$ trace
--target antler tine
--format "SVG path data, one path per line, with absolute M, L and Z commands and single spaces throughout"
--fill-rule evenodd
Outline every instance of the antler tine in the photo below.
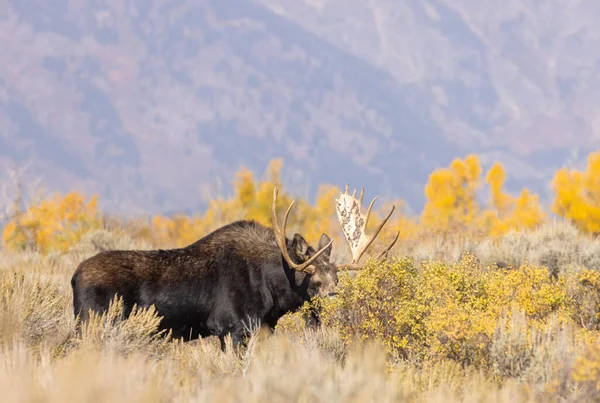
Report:
M 293 262 L 289 255 L 287 248 L 285 235 L 288 216 L 295 201 L 292 200 L 284 216 L 282 228 L 279 228 L 277 221 L 276 204 L 278 191 L 278 187 L 274 187 L 272 208 L 273 224 L 276 241 L 285 260 L 292 269 L 305 272 L 309 274 L 314 274 L 315 269 L 312 263 L 333 243 L 334 239 L 333 239 L 324 247 L 318 251 L 309 259 L 301 264 L 297 264 Z
M 362 249 L 360 254 L 359 255 L 356 263 L 358 263 L 358 261 L 377 237 L 384 226 L 393 213 L 395 209 L 395 206 L 392 206 L 391 210 L 387 216 L 381 223 L 378 227 L 374 234 L 369 238 L 369 240 L 366 245 Z M 368 219 L 368 214 L 367 217 Z
M 370 216 L 371 210 L 373 206 L 375 201 L 377 200 L 378 196 L 378 195 L 374 197 L 368 208 L 365 218 L 365 228 L 366 228 Z
M 395 244 L 399 237 L 400 233 L 399 230 L 391 243 L 377 256 L 376 260 L 382 260 L 385 256 L 386 258 L 390 250 Z

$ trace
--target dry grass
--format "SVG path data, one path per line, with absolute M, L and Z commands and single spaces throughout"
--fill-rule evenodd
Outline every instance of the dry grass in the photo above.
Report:
M 490 348 L 491 370 L 480 369 L 451 360 L 416 362 L 396 358 L 376 341 L 355 340 L 348 344 L 334 329 L 325 327 L 318 330 L 280 328 L 273 335 L 257 330 L 247 351 L 222 353 L 216 340 L 211 338 L 190 343 L 173 342 L 153 334 L 159 319 L 153 311 L 138 311 L 128 321 L 121 318 L 118 301 L 107 315 L 94 318 L 79 337 L 75 334 L 69 279 L 79 261 L 102 249 L 119 248 L 147 248 L 123 235 L 115 236 L 104 230 L 89 235 L 69 252 L 42 257 L 34 252 L 14 254 L 0 252 L 0 383 L 2 402 L 213 402 L 263 401 L 326 402 L 497 402 L 600 401 L 594 381 L 576 382 L 572 373 L 584 345 L 575 340 L 572 329 L 556 326 L 553 331 L 535 331 L 522 314 L 514 313 L 495 333 Z M 462 250 L 471 249 L 483 261 L 505 260 L 513 265 L 525 260 L 547 263 L 556 272 L 575 270 L 581 266 L 594 268 L 600 247 L 596 241 L 583 241 L 567 226 L 554 226 L 523 237 L 511 234 L 496 245 L 484 242 L 464 247 L 435 244 L 403 252 L 423 257 L 435 254 L 449 260 L 457 260 Z
M 594 239 L 582 235 L 574 225 L 565 220 L 555 220 L 543 224 L 538 230 L 527 232 L 521 232 L 513 231 L 498 239 L 493 239 L 486 237 L 459 237 L 446 240 L 433 238 L 410 243 L 406 245 L 399 245 L 394 248 L 397 254 L 413 256 L 418 259 L 426 259 L 432 257 L 450 261 L 457 261 L 464 252 L 473 252 L 483 264 L 496 263 L 500 266 L 518 266 L 526 261 L 547 266 L 554 274 L 583 267 L 600 271 L 600 239 Z

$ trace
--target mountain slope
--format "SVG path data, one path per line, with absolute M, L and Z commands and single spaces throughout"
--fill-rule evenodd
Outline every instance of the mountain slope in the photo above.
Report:
M 423 93 L 429 95 L 430 115 L 454 139 L 465 144 L 476 143 L 484 147 L 509 146 L 511 152 L 523 155 L 555 148 L 572 146 L 574 141 L 585 147 L 600 146 L 597 118 L 597 90 L 600 85 L 598 66 L 599 56 L 595 50 L 599 28 L 595 22 L 600 15 L 600 5 L 593 1 L 565 2 L 554 0 L 542 2 L 509 1 L 498 7 L 490 1 L 458 0 L 431 0 L 415 3 L 387 0 L 370 1 L 344 0 L 259 0 L 263 4 L 282 16 L 294 21 L 338 47 L 388 72 L 400 83 L 418 83 Z
M 415 88 L 395 84 L 389 75 L 334 47 L 262 7 L 244 1 L 232 0 L 225 5 L 217 1 L 178 1 L 126 2 L 108 1 L 106 6 L 91 6 L 82 1 L 63 2 L 61 13 L 45 3 L 13 3 L 8 18 L 0 23 L 5 62 L 0 68 L 1 87 L 4 95 L 0 110 L 2 157 L 20 160 L 31 159 L 37 172 L 44 172 L 46 186 L 65 190 L 74 186 L 99 193 L 120 208 L 138 207 L 149 212 L 200 208 L 204 190 L 218 178 L 228 182 L 243 163 L 261 172 L 272 157 L 284 156 L 290 179 L 310 187 L 312 195 L 320 182 L 366 184 L 380 194 L 408 195 L 408 200 L 419 201 L 422 182 L 438 160 L 443 163 L 456 153 L 437 128 L 412 113 L 406 105 Z
M 92 2 L 65 0 L 54 2 L 12 0 L 0 16 L 0 163 L 32 161 L 34 175 L 43 174 L 47 190 L 79 189 L 100 194 L 107 208 L 127 212 L 197 211 L 219 184 L 228 185 L 241 164 L 261 173 L 272 157 L 285 158 L 285 184 L 298 192 L 313 196 L 319 183 L 360 186 L 383 197 L 403 197 L 417 210 L 423 204 L 423 186 L 430 171 L 472 151 L 480 153 L 486 166 L 497 159 L 506 164 L 512 191 L 523 184 L 543 193 L 551 174 L 577 147 L 584 153 L 597 145 L 596 105 L 597 65 L 591 46 L 597 29 L 592 22 L 599 8 L 587 0 L 566 6 L 566 18 L 556 18 L 559 3 L 507 3 L 506 8 L 493 11 L 471 0 L 409 3 L 395 1 L 317 0 L 228 0 L 136 0 Z

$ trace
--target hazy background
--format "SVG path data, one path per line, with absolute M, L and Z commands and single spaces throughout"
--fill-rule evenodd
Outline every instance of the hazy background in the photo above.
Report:
M 203 207 L 207 196 L 229 191 L 234 173 L 244 164 L 260 175 L 272 158 L 283 156 L 285 184 L 292 193 L 313 197 L 320 183 L 366 187 L 369 194 L 405 199 L 416 210 L 422 209 L 424 185 L 431 171 L 471 152 L 479 153 L 486 168 L 496 159 L 504 164 L 509 176 L 508 189 L 514 191 L 525 185 L 545 199 L 554 170 L 565 164 L 581 164 L 588 152 L 600 145 L 600 24 L 600 1 L 445 0 L 433 1 L 339 0 L 128 0 L 0 0 L 0 169 L 29 162 L 28 176 L 41 178 L 46 191 L 78 190 L 100 194 L 104 208 L 132 213 L 194 212 Z

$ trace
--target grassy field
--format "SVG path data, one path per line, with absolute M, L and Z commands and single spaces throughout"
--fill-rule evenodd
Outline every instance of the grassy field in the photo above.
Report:
M 120 319 L 118 303 L 107 316 L 94 320 L 79 338 L 74 333 L 70 278 L 78 262 L 104 248 L 150 248 L 147 244 L 105 229 L 92 232 L 64 253 L 0 252 L 0 385 L 3 402 L 158 402 L 177 401 L 412 402 L 567 402 L 600 401 L 600 271 L 600 242 L 580 236 L 575 228 L 556 222 L 531 233 L 509 233 L 497 241 L 430 242 L 409 247 L 398 245 L 391 263 L 371 266 L 354 276 L 342 276 L 340 297 L 333 301 L 316 301 L 323 308 L 323 325 L 318 331 L 304 328 L 300 313 L 286 316 L 273 336 L 257 327 L 247 351 L 221 353 L 217 341 L 212 338 L 185 344 L 154 336 L 153 332 L 160 319 L 151 311 L 140 311 L 127 320 Z

